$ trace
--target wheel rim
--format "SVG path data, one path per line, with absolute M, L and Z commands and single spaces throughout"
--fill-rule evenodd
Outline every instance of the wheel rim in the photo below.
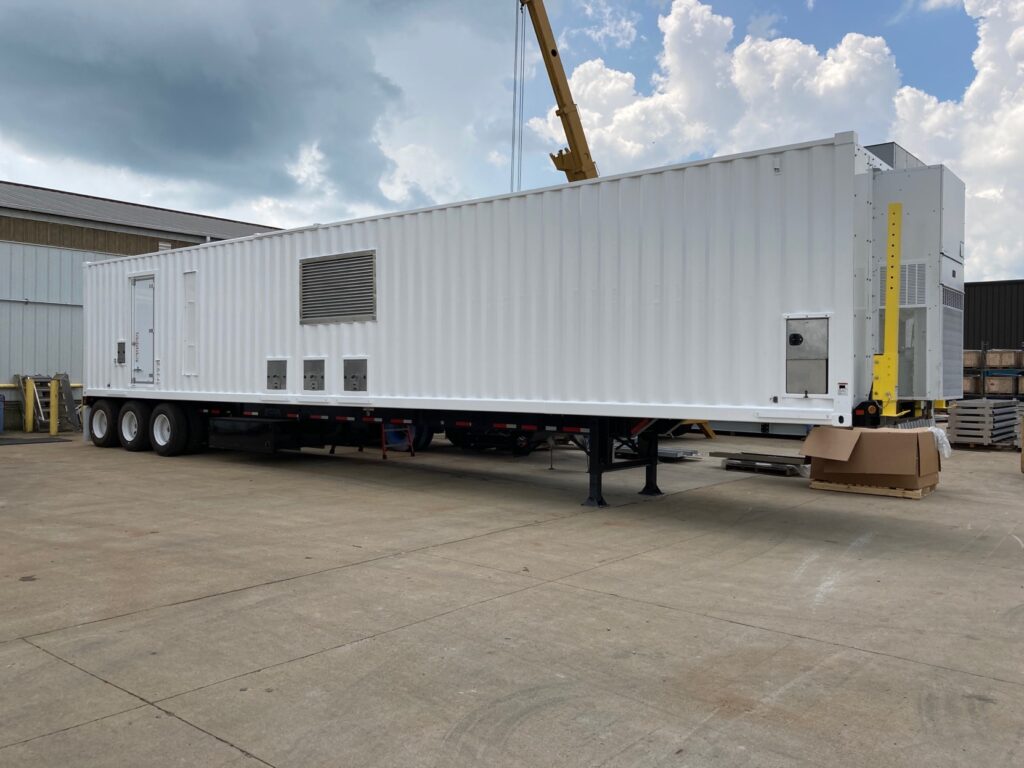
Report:
M 137 416 L 134 412 L 129 410 L 124 413 L 121 420 L 121 427 L 122 435 L 126 441 L 130 442 L 134 441 L 138 434 L 139 425 Z
M 154 419 L 152 432 L 153 440 L 161 447 L 167 445 L 171 438 L 171 427 L 170 420 L 166 414 L 160 413 Z
M 105 438 L 109 427 L 106 411 L 101 410 L 94 412 L 92 423 L 93 434 L 98 438 L 101 439 Z

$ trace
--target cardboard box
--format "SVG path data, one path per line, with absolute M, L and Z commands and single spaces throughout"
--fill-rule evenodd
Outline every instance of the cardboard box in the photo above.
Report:
M 813 429 L 803 443 L 801 453 L 812 458 L 811 467 L 811 479 L 826 482 L 869 486 L 886 488 L 919 489 L 937 485 L 941 468 L 940 457 L 931 430 L 917 429 L 855 428 L 851 429 L 818 426 Z

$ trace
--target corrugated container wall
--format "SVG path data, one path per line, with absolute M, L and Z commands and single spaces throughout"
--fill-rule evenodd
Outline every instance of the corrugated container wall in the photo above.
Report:
M 74 381 L 80 381 L 82 374 L 82 265 L 87 262 L 110 257 L 105 254 L 51 247 L 0 242 L 0 381 L 10 383 L 14 375 L 69 373 Z
M 964 346 L 969 349 L 1014 349 L 1024 347 L 1024 280 L 999 281 L 967 283 L 965 287 L 965 335 Z
M 829 139 L 496 198 L 284 232 L 92 265 L 86 267 L 86 394 L 238 402 L 290 402 L 357 406 L 814 423 L 849 423 L 852 406 L 868 393 L 876 336 L 872 306 L 872 166 L 852 132 Z M 124 364 L 116 364 L 119 345 L 126 350 Z

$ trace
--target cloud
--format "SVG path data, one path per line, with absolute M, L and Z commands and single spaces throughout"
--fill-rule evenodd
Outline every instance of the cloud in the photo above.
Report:
M 975 279 L 1024 274 L 1024 225 L 1018 211 L 1024 210 L 1024 63 L 1024 2 L 1020 0 L 966 0 L 966 11 L 978 21 L 979 42 L 973 58 L 977 74 L 962 100 L 942 102 L 919 89 L 903 86 L 895 59 L 883 38 L 850 33 L 825 53 L 800 40 L 749 35 L 733 47 L 734 22 L 697 0 L 674 0 L 667 14 L 658 19 L 663 38 L 658 70 L 648 93 L 639 89 L 633 74 L 613 69 L 600 58 L 581 63 L 569 78 L 597 163 L 604 174 L 653 166 L 689 158 L 783 144 L 855 129 L 863 143 L 896 139 L 927 162 L 946 164 L 967 182 L 969 277 Z M 552 147 L 565 143 L 560 124 L 552 109 L 545 117 L 531 119 L 529 126 Z
M 401 150 L 413 142 L 391 130 L 409 122 L 410 83 L 416 75 L 387 73 L 389 57 L 414 59 L 407 69 L 422 72 L 423 63 L 463 48 L 471 56 L 483 47 L 503 64 L 511 58 L 511 35 L 506 33 L 511 14 L 472 0 L 436 0 L 428 5 L 416 0 L 350 0 L 340 3 L 300 0 L 284 3 L 267 0 L 180 0 L 174 3 L 140 3 L 129 0 L 84 4 L 71 0 L 5 0 L 0 6 L 0 130 L 10 145 L 35 158 L 73 157 L 84 166 L 131 168 L 137 180 L 165 180 L 203 191 L 190 207 L 211 211 L 237 205 L 239 200 L 259 200 L 258 212 L 298 210 L 312 188 L 334 201 L 336 219 L 356 208 L 394 206 L 380 184 L 382 179 L 402 179 L 411 191 L 413 166 L 399 168 L 410 156 Z M 487 89 L 506 104 L 505 70 L 464 66 L 476 92 Z M 459 111 L 463 143 L 466 127 L 480 116 Z M 451 87 L 440 79 L 426 85 L 435 95 Z M 390 50 L 379 51 L 376 42 L 396 38 Z M 479 141 L 495 143 L 482 129 Z M 123 196 L 139 188 L 126 184 Z M 509 56 L 494 56 L 505 47 Z
M 295 181 L 285 169 L 297 147 L 315 141 L 331 163 L 334 182 L 352 197 L 371 197 L 388 161 L 371 141 L 376 121 L 399 97 L 399 89 L 375 70 L 371 51 L 362 35 L 336 35 L 346 19 L 340 4 L 303 2 L 301 9 L 270 2 L 184 0 L 173 4 L 111 0 L 100 5 L 36 0 L 8 0 L 0 14 L 0 121 L 7 135 L 35 152 L 64 152 L 97 164 L 126 164 L 141 173 L 180 179 L 196 179 L 224 189 L 226 199 L 241 189 L 273 195 L 294 191 Z
M 815 47 L 790 38 L 766 39 L 748 36 L 731 50 L 734 22 L 696 0 L 675 0 L 668 14 L 658 19 L 664 42 L 651 93 L 639 93 L 632 74 L 611 69 L 599 58 L 577 66 L 570 80 L 595 155 L 603 172 L 611 172 L 666 163 L 696 154 L 708 154 L 802 140 L 858 127 L 867 138 L 885 139 L 893 113 L 893 99 L 899 84 L 899 72 L 884 39 L 851 33 L 823 55 Z M 531 128 L 554 144 L 564 142 L 560 123 L 552 108 L 545 117 L 530 120 Z
M 776 25 L 786 18 L 780 14 L 768 12 L 752 16 L 748 23 L 747 30 L 747 34 L 752 37 L 768 39 L 776 37 L 779 33 Z
M 993 279 L 1011 276 L 1024 277 L 1024 228 L 1020 213 L 1024 208 L 1024 147 L 1020 144 L 1024 131 L 1024 3 L 1019 0 L 966 0 L 966 11 L 978 21 L 979 43 L 972 57 L 977 74 L 960 101 L 941 101 L 926 92 L 907 86 L 900 89 L 895 100 L 897 116 L 894 122 L 894 138 L 928 161 L 947 163 L 967 184 L 968 272 L 970 279 Z
M 606 46 L 610 43 L 619 48 L 628 48 L 635 41 L 637 34 L 636 26 L 640 19 L 637 13 L 621 7 L 617 7 L 607 0 L 575 0 L 576 5 L 590 24 L 579 28 L 567 30 L 562 40 L 569 40 L 574 34 L 582 34 L 601 46 Z
M 922 10 L 928 11 L 932 11 L 940 9 L 958 7 L 963 5 L 963 0 L 922 0 L 920 6 Z

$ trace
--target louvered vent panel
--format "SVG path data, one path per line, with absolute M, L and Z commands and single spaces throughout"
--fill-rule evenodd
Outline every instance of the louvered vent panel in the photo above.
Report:
M 943 353 L 942 362 L 942 377 L 943 395 L 945 399 L 960 399 L 963 394 L 963 353 L 964 337 L 963 333 L 964 321 L 963 311 L 945 306 L 942 310 L 943 333 L 942 344 Z
M 349 322 L 371 320 L 376 318 L 375 252 L 361 252 L 300 261 L 300 322 L 307 323 Z
M 900 306 L 906 307 L 913 306 L 924 306 L 926 302 L 926 264 L 921 263 L 917 264 L 901 264 L 900 279 Z M 886 274 L 886 267 L 879 268 L 878 288 L 876 294 L 877 306 L 881 308 L 884 304 L 884 297 Z
M 943 306 L 964 311 L 964 294 L 956 290 L 942 285 L 943 297 Z

